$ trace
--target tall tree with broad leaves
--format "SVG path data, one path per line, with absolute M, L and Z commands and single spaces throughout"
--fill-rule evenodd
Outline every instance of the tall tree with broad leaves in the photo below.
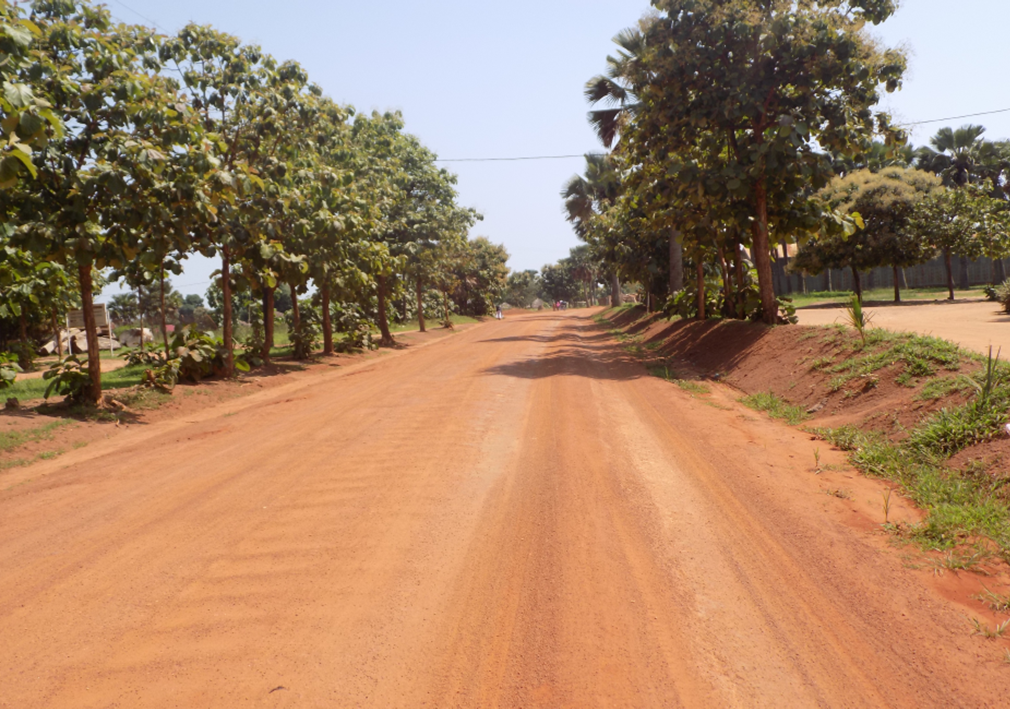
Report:
M 47 60 L 32 70 L 32 79 L 41 87 L 65 129 L 62 134 L 52 129 L 44 146 L 32 155 L 38 178 L 0 194 L 6 215 L 19 224 L 12 240 L 42 260 L 51 260 L 76 269 L 88 342 L 88 369 L 91 383 L 84 397 L 97 404 L 101 396 L 100 356 L 93 306 L 94 271 L 108 267 L 121 267 L 135 258 L 143 246 L 136 231 L 118 228 L 122 202 L 146 168 L 165 161 L 165 147 L 137 129 L 155 122 L 167 126 L 180 119 L 170 87 L 158 75 L 158 45 L 156 37 L 146 28 L 113 24 L 107 10 L 74 0 L 53 0 L 33 3 L 32 21 L 41 29 L 36 47 Z
M 199 113 L 207 137 L 203 144 L 206 166 L 201 187 L 207 198 L 210 217 L 195 230 L 201 252 L 208 256 L 221 256 L 220 280 L 223 293 L 222 331 L 226 354 L 226 368 L 229 375 L 235 371 L 232 303 L 233 265 L 241 261 L 249 249 L 257 249 L 267 237 L 264 231 L 263 201 L 256 200 L 257 193 L 265 188 L 261 162 L 270 158 L 258 151 L 265 135 L 278 130 L 272 119 L 269 93 L 277 68 L 277 62 L 257 46 L 242 44 L 238 39 L 207 26 L 189 24 L 160 48 L 161 61 L 172 64 L 190 93 L 192 106 Z
M 711 157 L 694 164 L 690 174 L 680 174 L 679 166 L 671 163 L 669 176 L 674 199 L 723 183 L 732 197 L 747 204 L 746 213 L 738 215 L 739 224 L 750 228 L 752 252 L 757 271 L 764 321 L 776 322 L 778 307 L 772 281 L 771 250 L 776 240 L 791 236 L 797 225 L 811 222 L 818 209 L 809 191 L 823 187 L 835 171 L 827 154 L 846 156 L 865 151 L 875 135 L 883 135 L 889 144 L 901 138 L 886 114 L 873 111 L 882 91 L 898 89 L 906 62 L 900 51 L 883 49 L 864 32 L 866 23 L 879 24 L 895 12 L 894 0 L 653 0 L 659 15 L 644 32 L 645 52 L 632 65 L 629 78 L 639 102 L 631 134 L 621 138 L 634 163 L 671 156 L 702 146 Z M 779 234 L 770 234 L 769 225 L 780 223 Z

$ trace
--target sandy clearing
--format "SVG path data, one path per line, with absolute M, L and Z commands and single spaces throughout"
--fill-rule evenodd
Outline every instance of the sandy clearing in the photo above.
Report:
M 990 302 L 968 302 L 964 303 L 939 301 L 921 303 L 910 301 L 900 305 L 867 306 L 867 311 L 873 315 L 873 326 L 896 331 L 905 331 L 934 336 L 954 341 L 967 348 L 986 354 L 991 344 L 995 350 L 1002 347 L 1004 353 L 1010 353 L 1010 315 L 1005 314 L 997 304 Z M 826 325 L 844 322 L 845 312 L 843 308 L 806 308 L 797 311 L 800 325 Z
M 808 436 L 738 408 L 729 389 L 704 402 L 643 371 L 581 311 L 509 317 L 336 376 L 260 394 L 188 421 L 153 424 L 135 437 L 125 436 L 0 496 L 0 707 L 346 707 L 765 707 L 998 706 L 1010 685 L 996 645 L 969 636 L 963 608 L 937 595 L 889 549 L 880 534 L 853 527 L 851 503 L 823 495 L 821 479 L 806 469 L 815 445 Z

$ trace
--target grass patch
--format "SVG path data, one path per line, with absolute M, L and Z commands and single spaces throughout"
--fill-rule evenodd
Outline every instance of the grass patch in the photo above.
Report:
M 398 333 L 419 330 L 419 323 L 416 319 L 400 323 L 390 323 L 389 328 L 391 333 Z M 454 325 L 476 323 L 482 321 L 480 319 L 468 316 L 453 314 L 452 321 Z M 426 316 L 425 321 L 426 330 L 434 330 L 442 327 L 440 317 L 432 318 Z M 506 310 L 505 312 L 506 318 L 508 317 Z
M 678 378 L 676 371 L 671 369 L 667 365 L 649 367 L 647 371 L 650 375 L 658 377 L 675 384 L 683 390 L 692 394 L 705 395 L 710 393 L 710 389 L 706 386 L 696 381 Z
M 902 365 L 902 370 L 897 379 L 898 383 L 907 386 L 911 385 L 914 379 L 934 376 L 939 368 L 956 372 L 960 367 L 964 353 L 953 343 L 937 338 L 906 333 L 895 333 L 880 329 L 867 331 L 865 347 L 859 340 L 848 343 L 836 332 L 829 335 L 831 342 L 839 346 L 844 357 L 840 362 L 831 366 L 826 365 L 821 357 L 819 369 L 837 374 L 828 384 L 832 391 L 837 391 L 854 379 L 867 377 L 887 367 Z
M 840 307 L 851 301 L 854 291 L 820 291 L 803 294 L 795 293 L 791 295 L 794 305 L 798 308 L 807 307 L 813 305 L 821 305 L 836 304 Z M 901 296 L 903 300 L 942 300 L 948 298 L 948 290 L 944 287 L 928 287 L 924 288 L 902 289 Z M 864 302 L 893 302 L 894 291 L 892 287 L 865 289 L 863 293 Z M 985 297 L 983 287 L 966 290 L 955 290 L 955 298 L 960 299 Z
M 126 388 L 138 385 L 142 382 L 144 370 L 149 369 L 147 365 L 140 364 L 125 367 L 109 372 L 102 372 L 102 384 L 103 390 L 109 390 Z M 14 384 L 4 392 L 4 397 L 15 397 L 22 401 L 42 399 L 50 381 L 39 377 L 30 379 L 17 379 Z
M 1005 481 L 984 474 L 967 476 L 945 467 L 941 458 L 912 445 L 892 443 L 879 433 L 861 431 L 851 425 L 835 429 L 817 429 L 815 433 L 849 453 L 851 461 L 865 474 L 900 484 L 913 502 L 928 513 L 926 519 L 912 530 L 912 538 L 927 548 L 946 550 L 971 537 L 984 536 L 999 545 L 1005 559 L 1010 559 L 1010 509 Z
M 741 398 L 739 401 L 750 408 L 768 413 L 771 418 L 782 419 L 791 425 L 797 425 L 807 420 L 809 416 L 802 407 L 794 406 L 789 404 L 771 392 L 763 392 Z
M 957 392 L 967 391 L 971 388 L 965 379 L 958 377 L 937 377 L 928 380 L 923 387 L 914 397 L 916 400 L 929 401 L 945 398 Z
M 27 444 L 43 440 L 52 440 L 54 431 L 72 423 L 68 420 L 54 420 L 36 428 L 20 431 L 0 432 L 0 452 L 9 452 Z

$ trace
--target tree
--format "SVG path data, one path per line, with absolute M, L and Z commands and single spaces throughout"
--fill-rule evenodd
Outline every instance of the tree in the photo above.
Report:
M 477 237 L 471 240 L 462 242 L 461 247 L 453 260 L 444 265 L 454 272 L 455 290 L 451 295 L 459 313 L 475 317 L 493 314 L 497 306 L 502 300 L 506 289 L 509 270 L 507 266 L 509 255 L 503 245 L 495 244 L 485 237 Z
M 2 197 L 6 213 L 21 224 L 13 240 L 40 258 L 76 268 L 88 343 L 88 371 L 91 382 L 85 399 L 97 403 L 101 396 L 100 357 L 92 301 L 95 269 L 123 266 L 141 251 L 136 231 L 118 228 L 121 202 L 148 165 L 164 161 L 166 148 L 136 130 L 139 123 L 172 124 L 180 119 L 170 87 L 151 72 L 158 62 L 156 38 L 145 28 L 111 24 L 108 11 L 73 0 L 35 3 L 33 18 L 40 28 L 39 51 L 47 60 L 39 66 L 41 76 L 36 77 L 65 128 L 62 135 L 51 128 L 49 140 L 32 158 L 39 177 L 34 181 L 7 191 Z
M 578 237 L 593 246 L 598 255 L 606 254 L 605 242 L 612 232 L 612 223 L 601 219 L 606 213 L 614 208 L 622 189 L 620 174 L 610 156 L 587 154 L 585 176 L 572 176 L 561 191 L 567 220 L 572 223 Z M 617 263 L 610 259 L 611 307 L 618 307 L 621 303 L 620 280 Z
M 847 214 L 859 213 L 863 226 L 853 234 L 829 233 L 802 246 L 791 268 L 818 274 L 826 268 L 852 268 L 857 298 L 863 299 L 859 271 L 886 265 L 892 267 L 894 278 L 894 302 L 900 302 L 900 269 L 928 261 L 935 251 L 930 242 L 910 225 L 917 204 L 928 195 L 943 189 L 939 178 L 919 170 L 891 167 L 875 173 L 868 169 L 859 170 L 833 180 L 818 196 L 827 203 L 828 208 Z
M 994 145 L 982 139 L 986 129 L 979 125 L 966 125 L 955 130 L 948 127 L 940 128 L 930 140 L 930 146 L 924 146 L 918 149 L 915 154 L 918 165 L 923 169 L 941 176 L 944 185 L 953 188 L 977 182 L 981 165 L 989 159 L 994 150 Z
M 821 214 L 809 191 L 823 187 L 833 174 L 832 162 L 823 151 L 842 156 L 864 152 L 875 132 L 884 134 L 890 144 L 897 138 L 886 115 L 872 112 L 881 88 L 892 91 L 899 87 L 906 61 L 899 51 L 879 49 L 863 30 L 865 23 L 879 24 L 896 9 L 892 0 L 655 0 L 661 14 L 644 33 L 647 50 L 631 68 L 630 79 L 639 102 L 633 125 L 621 141 L 633 164 L 654 161 L 667 167 L 666 199 L 676 201 L 697 193 L 724 192 L 729 199 L 743 201 L 747 210 L 726 209 L 719 219 L 732 219 L 742 227 L 749 226 L 765 322 L 776 322 L 778 307 L 773 289 L 770 253 L 775 242 L 799 231 L 812 231 Z
M 238 39 L 207 26 L 189 24 L 161 47 L 160 56 L 164 62 L 173 62 L 186 87 L 192 94 L 192 106 L 199 114 L 209 139 L 202 143 L 202 157 L 207 165 L 201 187 L 209 203 L 208 213 L 196 231 L 198 249 L 207 256 L 221 255 L 220 283 L 222 294 L 221 322 L 226 353 L 226 370 L 230 376 L 235 369 L 231 289 L 233 285 L 232 266 L 264 240 L 262 204 L 254 199 L 254 193 L 265 187 L 258 162 L 271 160 L 258 151 L 265 135 L 278 130 L 268 111 L 267 90 L 277 66 L 275 61 L 256 46 L 242 44 Z
M 0 79 L 3 83 L 3 93 L 0 97 L 0 136 L 3 140 L 0 150 L 0 190 L 14 187 L 21 176 L 27 173 L 32 177 L 36 176 L 36 167 L 33 162 L 33 151 L 45 145 L 51 131 L 58 136 L 62 131 L 62 123 L 47 99 L 44 89 L 31 75 L 41 69 L 53 71 L 48 56 L 38 50 L 38 41 L 43 33 L 36 23 L 22 16 L 21 8 L 7 0 L 0 0 L 0 54 L 3 58 L 0 68 Z
M 530 308 L 539 296 L 542 289 L 539 273 L 533 269 L 510 273 L 507 279 L 506 288 L 503 299 L 510 304 L 522 308 Z
M 989 238 L 998 238 L 999 233 L 1006 234 L 1006 203 L 992 198 L 987 185 L 977 185 L 968 183 L 961 187 L 935 191 L 917 205 L 911 217 L 911 226 L 928 240 L 931 246 L 943 254 L 948 286 L 948 300 L 954 300 L 954 281 L 952 267 L 952 254 L 957 253 L 963 259 L 974 259 L 985 253 L 988 240 L 980 236 L 987 228 L 994 229 Z M 994 231 L 999 223 L 1001 232 Z M 1002 241 L 1004 250 L 1007 242 Z M 997 248 L 990 243 L 989 248 Z

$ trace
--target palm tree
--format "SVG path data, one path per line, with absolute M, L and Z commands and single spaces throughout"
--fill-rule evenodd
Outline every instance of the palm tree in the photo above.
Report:
M 639 60 L 646 52 L 648 31 L 655 20 L 645 16 L 636 27 L 625 29 L 612 39 L 619 48 L 616 55 L 607 57 L 608 68 L 606 72 L 589 80 L 584 89 L 585 98 L 592 105 L 603 103 L 611 107 L 589 111 L 588 117 L 603 145 L 609 149 L 618 141 L 622 131 L 634 118 L 640 106 L 633 79 Z M 671 293 L 683 289 L 683 250 L 679 230 L 672 229 L 669 236 L 669 284 Z
M 986 130 L 984 126 L 968 124 L 956 129 L 942 127 L 930 140 L 930 146 L 923 146 L 916 151 L 916 160 L 919 168 L 935 173 L 941 177 L 945 186 L 956 189 L 969 184 L 974 184 L 986 179 L 988 169 L 998 162 L 1000 149 L 995 144 L 982 138 Z M 968 260 L 959 256 L 960 270 L 960 285 L 963 290 L 969 288 Z M 946 265 L 949 285 L 953 280 L 950 263 L 950 254 L 946 253 Z M 953 290 L 948 299 L 953 300 Z
M 573 226 L 574 231 L 581 240 L 591 242 L 594 219 L 614 205 L 620 193 L 621 187 L 621 178 L 610 154 L 586 154 L 586 167 L 584 175 L 575 175 L 567 182 L 561 192 L 566 218 Z M 611 307 L 620 306 L 621 298 L 619 277 L 615 267 L 611 275 Z
M 615 144 L 622 129 L 633 117 L 639 105 L 638 100 L 631 82 L 631 72 L 635 63 L 645 48 L 645 36 L 639 28 L 627 28 L 614 37 L 612 41 L 620 47 L 616 56 L 608 56 L 606 60 L 608 65 L 606 73 L 592 78 L 585 85 L 584 94 L 591 106 L 602 102 L 612 107 L 603 109 L 597 109 L 589 112 L 589 120 L 603 145 L 609 149 Z
M 959 187 L 976 182 L 980 179 L 979 167 L 991 157 L 995 150 L 994 144 L 981 138 L 986 128 L 978 125 L 966 125 L 955 130 L 948 127 L 941 128 L 930 140 L 930 146 L 923 146 L 916 151 L 916 159 L 919 167 L 940 176 L 947 187 Z

